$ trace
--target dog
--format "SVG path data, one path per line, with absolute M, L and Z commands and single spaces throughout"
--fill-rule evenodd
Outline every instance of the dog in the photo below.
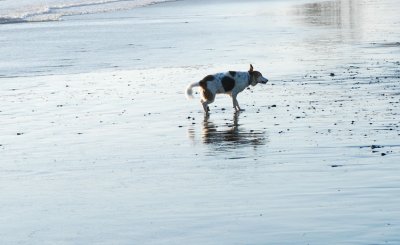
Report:
M 224 93 L 228 94 L 232 97 L 233 107 L 236 112 L 243 111 L 240 107 L 237 99 L 237 95 L 250 85 L 254 86 L 259 83 L 264 84 L 268 83 L 268 79 L 264 77 L 259 71 L 254 71 L 252 66 L 250 63 L 250 68 L 248 72 L 231 71 L 224 73 L 217 73 L 213 75 L 208 75 L 198 82 L 195 82 L 188 85 L 186 89 L 186 98 L 193 98 L 193 87 L 200 87 L 202 97 L 201 102 L 204 111 L 207 115 L 210 110 L 208 105 L 214 102 L 216 94 Z

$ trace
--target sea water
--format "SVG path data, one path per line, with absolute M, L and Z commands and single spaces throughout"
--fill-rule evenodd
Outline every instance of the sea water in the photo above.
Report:
M 120 21 L 119 13 L 139 7 L 165 2 L 167 0 L 70 0 L 66 1 L 56 0 L 32 1 L 25 0 L 19 1 L 5 0 L 0 2 L 0 78 L 78 73 L 118 67 L 122 64 L 130 64 L 129 68 L 141 61 L 137 58 L 132 58 L 128 56 L 137 41 L 133 35 L 135 31 L 125 25 L 114 25 Z M 107 13 L 115 13 L 114 20 L 109 20 Z M 116 32 L 123 32 L 123 35 L 115 35 Z
M 389 0 L 383 2 L 369 1 L 319 1 L 303 0 L 233 1 L 227 6 L 224 1 L 201 1 L 195 0 L 177 1 L 167 4 L 156 4 L 166 0 L 53 0 L 35 1 L 23 0 L 19 1 L 3 0 L 0 5 L 0 78 L 62 74 L 81 73 L 107 69 L 136 69 L 198 66 L 209 67 L 217 65 L 223 67 L 241 66 L 252 62 L 283 74 L 293 73 L 298 74 L 305 70 L 334 67 L 343 63 L 343 58 L 352 63 L 366 60 L 375 55 L 374 44 L 393 45 L 396 50 L 399 19 L 396 14 L 395 1 Z M 136 8 L 150 3 L 151 7 Z M 216 25 L 215 21 L 222 21 L 224 25 Z M 395 60 L 397 56 L 394 52 L 390 59 Z M 254 4 L 258 5 L 257 11 L 251 8 Z M 183 7 L 187 2 L 194 7 Z

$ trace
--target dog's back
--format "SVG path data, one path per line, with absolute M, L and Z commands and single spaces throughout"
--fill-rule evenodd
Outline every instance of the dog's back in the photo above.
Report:
M 212 94 L 226 93 L 230 94 L 230 93 L 234 92 L 238 93 L 245 89 L 249 84 L 249 77 L 248 72 L 242 72 L 230 71 L 223 73 L 217 73 L 213 75 L 209 75 L 202 79 L 198 84 L 204 89 L 208 89 Z

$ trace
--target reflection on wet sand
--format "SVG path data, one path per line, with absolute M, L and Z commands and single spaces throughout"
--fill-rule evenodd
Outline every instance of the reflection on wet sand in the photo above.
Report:
M 267 142 L 266 132 L 263 130 L 249 130 L 242 127 L 238 122 L 240 113 L 234 113 L 233 119 L 231 121 L 227 121 L 224 125 L 216 125 L 207 115 L 204 119 L 202 126 L 201 140 L 204 144 L 212 146 L 215 150 L 220 151 L 239 148 L 251 146 L 256 149 L 258 146 L 265 145 Z M 189 136 L 193 141 L 196 137 L 194 128 L 189 128 Z
M 348 51 L 353 47 L 346 47 L 341 45 L 345 44 L 358 43 L 364 39 L 364 28 L 365 22 L 363 14 L 366 6 L 355 0 L 331 0 L 325 1 L 310 3 L 296 5 L 293 10 L 296 17 L 295 22 L 307 30 L 309 34 L 304 36 L 303 42 L 307 50 L 307 55 L 312 65 L 316 62 L 326 66 L 331 61 L 336 62 L 337 59 L 341 59 L 343 63 L 346 58 L 351 62 L 354 58 L 353 53 Z M 307 57 L 305 55 L 301 57 Z
M 348 28 L 352 29 L 356 27 L 359 19 L 359 12 L 361 6 L 358 6 L 354 0 L 337 0 L 333 1 L 328 1 L 313 3 L 309 3 L 297 6 L 296 11 L 297 15 L 304 16 L 304 22 L 308 24 L 333 27 L 340 28 Z

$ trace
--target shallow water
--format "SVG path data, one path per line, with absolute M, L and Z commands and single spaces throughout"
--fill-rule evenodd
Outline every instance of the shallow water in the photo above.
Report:
M 274 8 L 267 2 L 201 2 L 182 1 L 123 12 L 75 17 L 60 22 L 1 25 L 1 41 L 9 48 L 2 47 L 0 90 L 0 177 L 0 243 L 9 244 L 93 244 L 314 244 L 330 242 L 334 244 L 398 244 L 400 240 L 399 178 L 400 136 L 399 58 L 396 5 L 393 1 L 340 1 L 309 4 L 275 2 Z M 207 74 L 227 70 L 245 70 L 250 62 L 271 81 L 265 86 L 259 85 L 239 95 L 238 100 L 244 112 L 234 114 L 229 96 L 218 96 L 211 108 L 211 116 L 205 119 L 198 99 L 186 101 L 183 91 L 187 83 L 200 79 Z M 50 40 L 46 35 L 59 37 Z
M 342 1 L 335 1 L 311 4 L 297 1 L 256 1 L 251 3 L 236 1 L 231 3 L 206 1 L 181 1 L 114 13 L 72 16 L 58 22 L 28 23 L 1 25 L 0 50 L 2 56 L 0 60 L 0 77 L 30 76 L 79 73 L 108 69 L 144 69 L 162 67 L 201 67 L 211 72 L 227 69 L 245 70 L 249 63 L 255 63 L 263 70 L 280 78 L 304 73 L 313 69 L 333 69 L 342 64 L 356 65 L 371 59 L 397 61 L 398 48 L 394 47 L 382 57 L 378 57 L 382 52 L 375 47 L 395 43 L 400 39 L 397 30 L 399 21 L 394 1 Z

